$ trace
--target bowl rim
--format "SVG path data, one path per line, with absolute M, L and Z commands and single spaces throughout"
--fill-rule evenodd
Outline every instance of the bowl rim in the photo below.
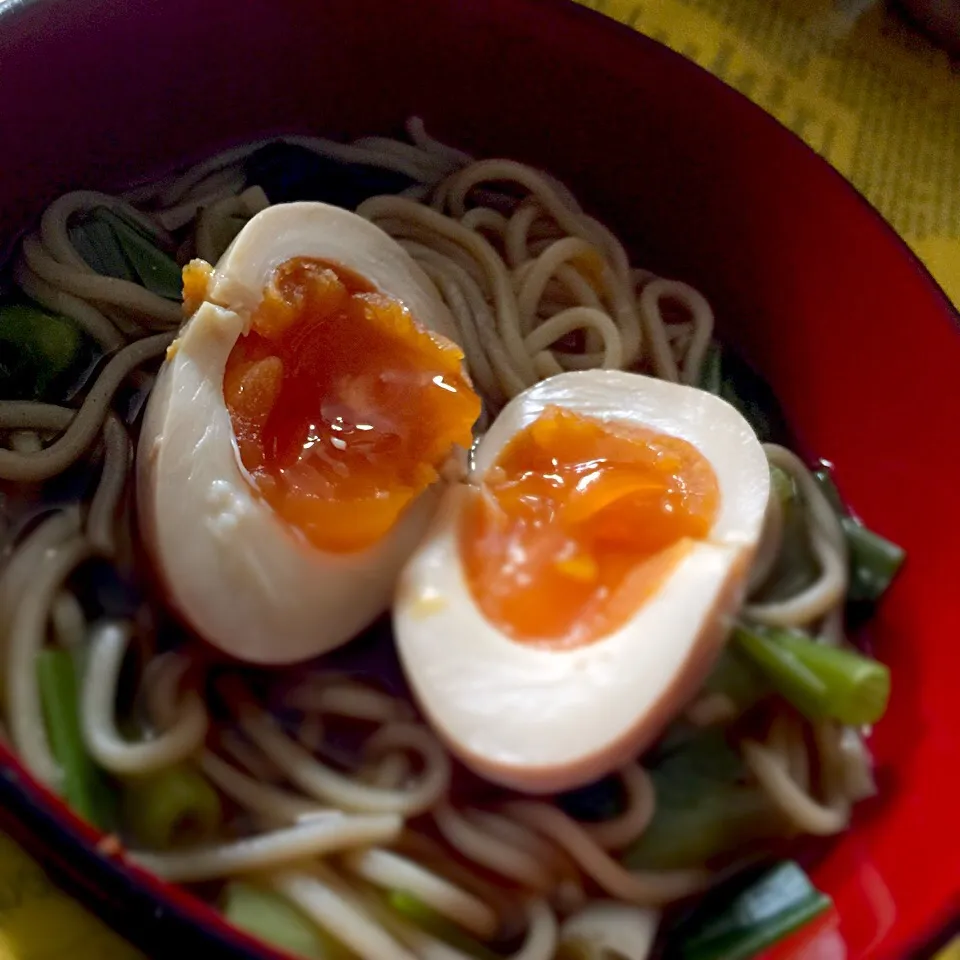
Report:
M 285 955 L 229 924 L 217 910 L 181 886 L 161 880 L 111 851 L 105 834 L 78 818 L 62 799 L 32 777 L 10 746 L 0 741 L 0 828 L 41 862 L 65 892 L 87 908 L 138 949 L 153 953 L 159 942 L 203 948 L 213 957 L 282 960 Z M 704 67 L 644 33 L 579 0 L 481 0 L 495 7 L 497 17 L 508 7 L 546 22 L 562 18 L 580 22 L 605 42 L 631 46 L 635 57 L 656 49 L 676 71 L 698 76 L 700 83 L 712 86 L 716 96 L 725 98 L 733 111 L 752 113 L 755 121 L 773 127 L 802 163 L 815 166 L 841 186 L 841 191 L 856 199 L 865 216 L 921 278 L 923 284 L 960 335 L 960 304 L 955 305 L 919 256 L 874 205 L 848 178 L 778 119 Z M 960 915 L 948 908 L 915 935 L 909 955 L 928 958 L 960 932 Z M 72 7 L 71 0 L 0 0 L 0 51 L 13 23 L 36 7 Z

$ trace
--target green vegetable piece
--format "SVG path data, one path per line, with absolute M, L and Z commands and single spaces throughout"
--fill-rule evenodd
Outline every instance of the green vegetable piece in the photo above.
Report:
M 349 954 L 346 949 L 310 920 L 300 909 L 277 893 L 244 881 L 230 881 L 223 892 L 222 912 L 233 925 L 273 946 L 297 956 L 318 960 L 347 960 Z
M 781 468 L 775 465 L 771 465 L 770 468 L 772 490 L 779 499 L 782 506 L 786 507 L 794 503 L 797 497 L 797 490 L 793 478 L 785 471 Z
M 53 754 L 63 770 L 63 787 L 64 799 L 76 814 L 93 825 L 105 830 L 112 829 L 115 819 L 115 798 L 103 772 L 98 768 L 87 751 L 82 736 L 79 717 L 77 676 L 74 662 L 70 652 L 64 649 L 46 648 L 37 657 L 37 676 L 45 722 Z
M 43 396 L 56 378 L 67 371 L 78 358 L 83 342 L 82 334 L 73 322 L 63 317 L 49 313 L 32 304 L 19 302 L 0 305 L 0 398 L 23 399 L 37 399 Z
M 812 719 L 819 719 L 827 716 L 826 703 L 827 694 L 826 683 L 800 660 L 796 656 L 792 650 L 759 630 L 748 630 L 738 627 L 733 634 L 733 639 L 738 645 L 766 675 L 777 691 L 806 716 Z
M 69 228 L 69 235 L 72 244 L 87 264 L 98 274 L 135 283 L 140 281 L 127 259 L 112 227 L 94 213 Z
M 95 215 L 111 227 L 128 262 L 144 287 L 159 296 L 178 302 L 182 297 L 182 280 L 181 269 L 173 259 L 157 247 L 155 242 L 139 228 L 108 210 L 100 208 Z
M 847 510 L 833 480 L 828 466 L 824 465 L 812 474 L 839 518 L 844 531 L 849 552 L 850 570 L 850 581 L 847 595 L 849 600 L 876 603 L 884 594 L 899 570 L 905 558 L 905 550 L 873 532 Z
M 125 783 L 123 794 L 123 819 L 125 828 L 147 849 L 167 850 L 200 844 L 214 837 L 219 831 L 222 815 L 220 799 L 216 791 L 196 769 L 186 764 L 169 768 L 149 776 L 133 778 Z
M 890 671 L 880 662 L 849 649 L 824 645 L 801 633 L 781 630 L 740 627 L 734 629 L 734 640 L 765 673 L 775 688 L 802 713 L 810 719 L 832 718 L 846 724 L 855 725 L 873 724 L 885 713 L 890 691 Z
M 428 907 L 415 897 L 403 891 L 393 890 L 387 894 L 387 903 L 394 911 L 432 936 L 463 952 L 480 960 L 498 960 L 498 955 L 478 941 L 466 934 L 455 924 Z
M 776 865 L 747 886 L 738 885 L 732 896 L 711 897 L 673 932 L 668 955 L 686 960 L 748 960 L 773 944 L 785 938 L 830 908 L 833 901 L 814 887 L 802 869 L 795 862 L 786 861 Z
M 699 383 L 700 389 L 720 397 L 722 386 L 722 349 L 719 343 L 712 341 L 704 359 Z
M 711 727 L 706 729 L 698 729 L 692 735 L 676 739 L 676 745 L 668 750 L 661 747 L 647 758 L 647 766 L 657 775 L 669 782 L 694 791 L 700 790 L 704 782 L 717 783 L 736 783 L 743 777 L 744 769 L 740 753 L 730 746 L 723 728 Z
M 182 295 L 182 280 L 180 268 L 170 256 L 158 247 L 156 238 L 138 224 L 104 207 L 97 207 L 69 228 L 71 242 L 88 265 L 98 274 L 139 284 L 159 296 L 178 302 Z
M 212 249 L 216 254 L 218 259 L 222 255 L 251 218 L 245 215 L 237 215 L 223 217 L 217 217 L 209 231 L 209 237 Z
M 725 350 L 722 357 L 721 383 L 719 396 L 735 407 L 746 419 L 762 442 L 784 442 L 788 435 L 787 425 L 775 393 L 762 377 L 733 350 Z
M 653 820 L 641 837 L 624 852 L 624 863 L 631 868 L 654 869 L 679 869 L 698 866 L 753 841 L 762 839 L 783 831 L 772 805 L 759 790 L 743 783 L 745 771 L 740 754 L 730 745 L 724 731 L 708 727 L 671 751 L 648 757 L 646 763 L 652 779 L 657 800 Z
M 741 714 L 764 698 L 770 691 L 770 685 L 763 674 L 752 661 L 734 647 L 728 644 L 722 651 L 704 685 L 704 690 L 709 693 L 719 693 L 728 697 L 735 705 Z
M 703 782 L 702 789 L 695 794 L 688 790 L 682 793 L 664 784 L 663 777 L 653 776 L 658 801 L 653 819 L 643 834 L 624 854 L 624 863 L 632 869 L 668 870 L 700 867 L 723 855 L 739 849 L 751 842 L 774 836 L 782 830 L 767 798 L 754 787 L 731 784 Z
M 772 569 L 756 595 L 757 602 L 769 602 L 778 601 L 794 595 L 814 583 L 819 575 L 819 567 L 811 547 L 805 516 L 805 508 L 800 498 L 793 477 L 774 465 L 771 469 L 771 485 L 781 504 L 783 521 L 782 544 Z
M 817 483 L 836 514 L 841 518 L 846 516 L 848 512 L 833 480 L 830 467 L 826 462 L 821 461 L 821 466 L 812 474 Z
M 847 598 L 856 601 L 878 602 L 889 587 L 904 561 L 906 554 L 902 548 L 875 533 L 854 518 L 848 517 L 841 520 L 850 553 L 851 575 Z

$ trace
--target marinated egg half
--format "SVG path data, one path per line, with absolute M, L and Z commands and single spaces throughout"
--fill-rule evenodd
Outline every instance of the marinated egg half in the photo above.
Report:
M 399 569 L 417 543 L 439 502 L 438 476 L 459 448 L 468 448 L 481 404 L 462 368 L 462 351 L 452 342 L 453 323 L 432 285 L 407 253 L 380 229 L 346 210 L 317 203 L 296 203 L 265 209 L 247 224 L 215 267 L 194 261 L 184 271 L 184 301 L 192 315 L 169 351 L 147 408 L 138 459 L 138 498 L 144 537 L 174 606 L 202 637 L 231 655 L 253 662 L 278 664 L 302 660 L 336 647 L 365 627 L 388 606 Z
M 723 642 L 742 595 L 769 496 L 769 471 L 765 454 L 751 427 L 731 405 L 703 391 L 630 373 L 591 371 L 561 374 L 532 387 L 507 405 L 477 447 L 470 482 L 448 488 L 427 536 L 403 571 L 394 604 L 395 633 L 404 668 L 418 699 L 436 730 L 465 762 L 490 780 L 528 792 L 554 792 L 590 782 L 639 754 L 700 686 Z

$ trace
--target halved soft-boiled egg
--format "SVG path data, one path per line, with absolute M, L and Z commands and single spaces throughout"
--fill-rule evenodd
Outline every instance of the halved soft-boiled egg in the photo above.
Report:
M 409 255 L 378 227 L 347 211 L 315 202 L 267 208 L 246 225 L 215 268 L 198 261 L 184 269 L 185 304 L 192 315 L 170 350 L 149 401 L 138 454 L 138 498 L 145 538 L 173 604 L 203 638 L 236 657 L 260 663 L 288 663 L 323 653 L 350 638 L 387 608 L 397 575 L 439 503 L 438 477 L 455 452 L 469 447 L 480 404 L 462 368 L 462 351 L 452 342 L 453 322 L 434 288 Z
M 529 792 L 553 792 L 590 782 L 640 753 L 697 690 L 720 648 L 741 598 L 770 492 L 766 455 L 751 427 L 731 405 L 703 391 L 627 372 L 592 371 L 560 374 L 527 390 L 507 405 L 477 447 L 470 482 L 448 488 L 428 534 L 402 573 L 394 608 L 395 633 L 404 668 L 421 705 L 439 733 L 469 766 L 493 781 Z

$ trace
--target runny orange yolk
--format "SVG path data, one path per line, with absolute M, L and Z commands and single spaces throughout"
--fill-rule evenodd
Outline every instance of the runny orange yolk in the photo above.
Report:
M 456 444 L 468 448 L 481 404 L 462 372 L 462 352 L 455 345 L 423 329 L 400 302 L 376 290 L 367 280 L 335 263 L 296 257 L 275 269 L 252 320 L 250 332 L 238 339 L 227 361 L 222 388 L 242 460 L 260 494 L 281 518 L 318 548 L 335 552 L 357 551 L 375 544 L 392 528 L 407 505 L 438 478 L 438 470 Z
M 710 463 L 691 443 L 638 426 L 605 422 L 552 406 L 509 441 L 464 513 L 460 533 L 460 550 L 470 591 L 488 621 L 514 640 L 567 648 L 596 640 L 621 627 L 656 590 L 694 541 L 707 537 L 719 505 L 718 483 Z

